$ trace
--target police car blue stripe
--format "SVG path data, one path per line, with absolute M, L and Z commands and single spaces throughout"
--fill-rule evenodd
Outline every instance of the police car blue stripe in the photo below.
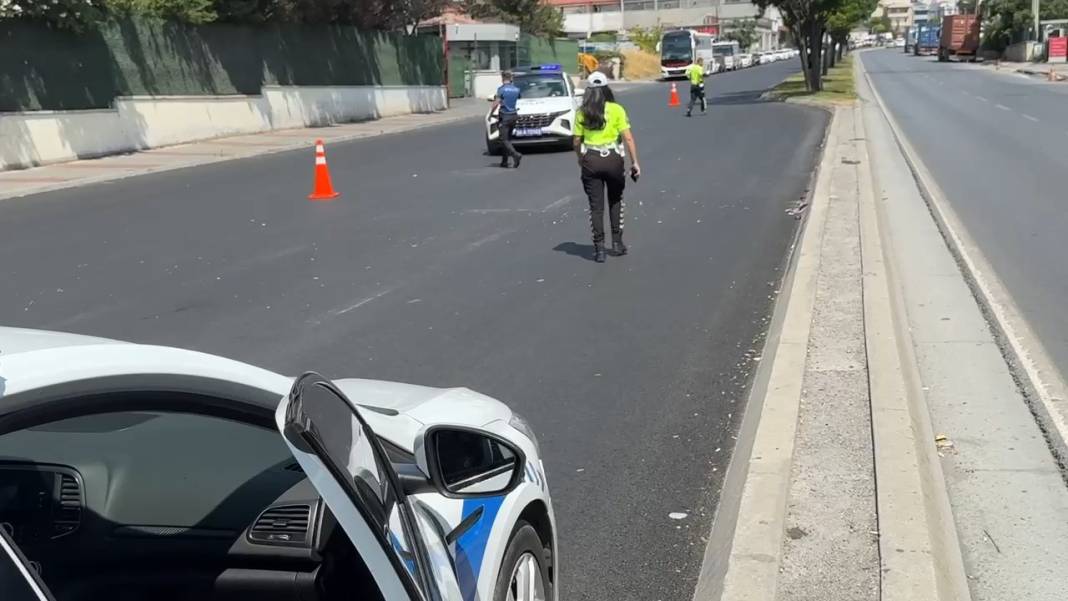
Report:
M 505 497 L 500 496 L 464 499 L 461 518 L 465 518 L 481 507 L 484 513 L 476 524 L 461 536 L 456 543 L 456 572 L 460 589 L 465 601 L 476 601 L 478 580 L 490 534 L 495 520 Z

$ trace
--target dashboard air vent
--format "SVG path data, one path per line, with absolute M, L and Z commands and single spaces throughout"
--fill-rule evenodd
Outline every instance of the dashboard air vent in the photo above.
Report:
M 58 538 L 76 531 L 81 522 L 82 494 L 81 487 L 77 479 L 69 474 L 63 473 L 59 474 L 60 482 L 60 488 L 58 498 L 59 503 L 53 521 L 53 538 Z
M 256 520 L 249 535 L 250 539 L 257 542 L 281 544 L 303 543 L 307 542 L 311 509 L 309 505 L 290 505 L 267 508 Z

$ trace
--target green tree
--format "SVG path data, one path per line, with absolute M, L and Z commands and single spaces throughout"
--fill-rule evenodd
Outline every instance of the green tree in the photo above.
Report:
M 40 22 L 66 29 L 80 30 L 100 16 L 97 4 L 92 0 L 0 0 L 0 19 L 22 19 Z
M 723 35 L 724 39 L 738 42 L 743 52 L 747 52 L 758 40 L 757 27 L 757 22 L 753 19 L 743 19 L 738 21 L 733 21 L 727 24 L 728 28 Z
M 637 27 L 633 28 L 628 32 L 630 40 L 644 52 L 652 53 L 656 53 L 656 49 L 662 37 L 663 31 L 663 27 L 658 26 L 649 28 Z
M 813 92 L 822 90 L 822 74 L 824 39 L 828 19 L 847 0 L 753 0 L 762 11 L 771 6 L 778 8 L 784 23 L 794 41 L 794 45 L 800 50 L 802 67 L 808 89 Z
M 553 37 L 560 35 L 563 28 L 562 15 L 558 9 L 539 0 L 461 0 L 461 6 L 466 13 L 477 19 L 497 19 L 503 22 L 517 25 L 525 33 L 538 36 Z
M 195 24 L 200 24 L 215 21 L 218 16 L 214 4 L 214 0 L 103 0 L 103 7 L 109 13 L 123 15 L 140 15 L 166 19 L 170 19 Z
M 837 58 L 841 58 L 847 45 L 850 32 L 858 25 L 863 23 L 877 7 L 879 0 L 845 0 L 841 6 L 828 17 L 827 30 L 833 44 L 832 49 L 837 48 Z M 832 52 L 832 62 L 835 57 Z
M 892 28 L 892 23 L 888 16 L 884 15 L 873 17 L 868 21 L 868 29 L 873 34 L 879 35 L 890 32 Z

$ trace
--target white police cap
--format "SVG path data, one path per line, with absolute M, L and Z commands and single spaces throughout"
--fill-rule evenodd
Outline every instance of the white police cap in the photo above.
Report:
M 599 71 L 595 71 L 588 76 L 587 81 L 587 87 L 604 87 L 608 85 L 608 79 L 606 75 Z

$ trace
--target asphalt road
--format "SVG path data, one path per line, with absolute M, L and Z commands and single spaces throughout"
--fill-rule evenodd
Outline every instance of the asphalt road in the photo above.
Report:
M 806 190 L 827 116 L 816 109 L 758 101 L 758 95 L 795 68 L 784 62 L 710 79 L 711 113 L 690 119 L 666 107 L 667 87 L 648 84 L 622 94 L 640 144 L 644 176 L 627 190 L 626 235 L 633 254 L 599 265 L 592 262 L 585 206 L 573 154 L 530 153 L 519 171 L 501 170 L 483 152 L 479 122 L 473 121 L 331 146 L 327 155 L 341 198 L 331 203 L 308 203 L 313 150 L 224 163 L 5 201 L 0 206 L 0 322 L 186 347 L 229 356 L 289 374 L 312 368 L 332 377 L 355 376 L 474 388 L 504 400 L 530 418 L 542 442 L 561 533 L 563 599 L 690 599 L 756 353 L 797 223 L 783 212 Z
M 875 86 L 964 225 L 1012 296 L 1022 315 L 1062 373 L 1068 368 L 1068 313 L 1063 309 L 1068 295 L 1068 263 L 1065 259 L 1065 234 L 1068 230 L 1068 111 L 1068 86 L 1011 74 L 998 73 L 973 65 L 937 62 L 934 58 L 906 56 L 898 51 L 874 51 L 861 55 Z

